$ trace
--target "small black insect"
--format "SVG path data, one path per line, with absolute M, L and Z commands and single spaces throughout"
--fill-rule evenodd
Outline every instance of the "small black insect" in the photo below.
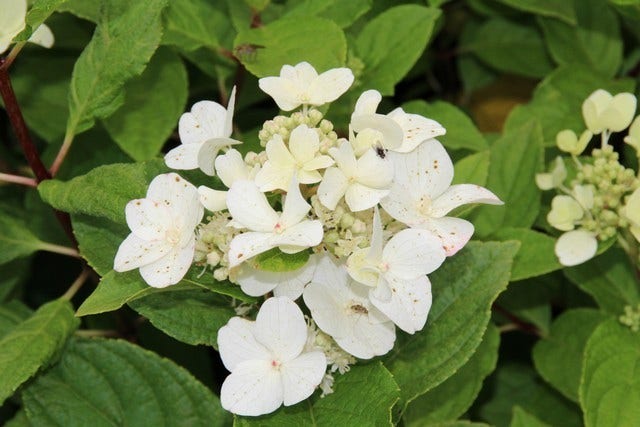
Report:
M 378 156 L 382 159 L 385 159 L 387 150 L 381 147 L 376 147 L 376 152 Z

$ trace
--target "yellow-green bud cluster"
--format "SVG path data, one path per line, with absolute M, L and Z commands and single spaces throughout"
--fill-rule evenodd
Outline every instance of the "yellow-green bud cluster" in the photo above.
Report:
M 593 208 L 590 209 L 591 219 L 586 219 L 582 224 L 583 228 L 595 233 L 601 241 L 609 239 L 615 235 L 619 227 L 623 228 L 628 225 L 620 211 L 624 201 L 624 196 L 638 188 L 638 181 L 633 170 L 624 167 L 618 160 L 618 154 L 610 145 L 606 145 L 601 149 L 594 149 L 592 153 L 593 164 L 583 164 L 571 186 L 592 184 L 595 189 Z
M 231 241 L 239 232 L 239 230 L 226 226 L 230 219 L 229 214 L 225 212 L 216 212 L 207 218 L 207 222 L 203 223 L 197 231 L 194 261 L 197 264 L 212 268 L 214 278 L 219 281 L 223 281 L 229 278 L 230 272 L 228 265 L 228 255 L 229 245 Z
M 325 155 L 331 147 L 335 146 L 338 138 L 336 133 L 333 129 L 333 124 L 329 121 L 323 118 L 323 114 L 318 110 L 313 108 L 305 112 L 295 112 L 290 116 L 277 116 L 272 120 L 266 121 L 259 133 L 260 146 L 265 147 L 268 141 L 272 139 L 274 135 L 280 135 L 286 144 L 292 130 L 303 124 L 316 129 L 320 139 L 320 152 Z
M 619 321 L 624 325 L 628 326 L 634 333 L 640 331 L 640 303 L 635 307 L 629 305 L 624 308 L 624 314 L 619 317 Z

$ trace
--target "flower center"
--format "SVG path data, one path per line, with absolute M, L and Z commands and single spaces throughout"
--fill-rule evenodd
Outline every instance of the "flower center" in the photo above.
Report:
M 279 371 L 281 366 L 281 362 L 278 360 L 271 360 L 271 366 L 274 370 L 278 370 Z
M 170 243 L 172 245 L 176 245 L 180 242 L 181 238 L 181 231 L 177 227 L 173 227 L 165 231 L 165 237 L 166 241 Z
M 284 230 L 284 228 L 281 223 L 278 222 L 274 227 L 274 233 L 279 234 L 281 234 Z

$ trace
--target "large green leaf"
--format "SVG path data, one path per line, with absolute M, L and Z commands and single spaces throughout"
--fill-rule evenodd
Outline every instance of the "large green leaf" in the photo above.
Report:
M 629 79 L 614 80 L 604 77 L 590 68 L 576 64 L 559 68 L 548 76 L 536 88 L 532 101 L 525 105 L 518 106 L 512 110 L 505 123 L 504 132 L 508 132 L 519 128 L 534 118 L 538 120 L 542 127 L 545 146 L 554 146 L 557 133 L 564 129 L 571 129 L 580 134 L 585 128 L 581 112 L 581 105 L 588 96 L 598 88 L 607 90 L 614 94 L 620 92 L 634 92 L 634 82 Z
M 401 388 L 401 407 L 406 406 L 410 401 L 432 389 L 451 376 L 468 361 L 480 343 L 490 318 L 490 308 L 492 303 L 508 283 L 513 258 L 519 247 L 518 242 L 490 243 L 472 242 L 454 257 L 447 260 L 431 277 L 434 299 L 427 323 L 424 330 L 411 337 L 403 336 L 399 337 L 395 349 L 389 354 L 386 364 Z
M 31 260 L 28 258 L 20 258 L 8 263 L 0 265 L 0 302 L 6 301 L 10 300 L 13 295 L 17 293 L 16 291 L 21 283 L 22 283 L 30 276 L 31 270 Z
M 441 101 L 430 103 L 420 100 L 405 103 L 402 108 L 409 113 L 419 114 L 425 117 L 435 120 L 445 127 L 448 133 L 438 138 L 447 149 L 467 149 L 473 151 L 482 151 L 488 148 L 487 142 L 468 116 L 457 107 L 449 103 Z
M 592 309 L 573 309 L 565 312 L 553 322 L 549 335 L 536 343 L 533 353 L 533 360 L 536 368 L 542 377 L 558 390 L 573 401 L 578 401 L 578 391 L 582 370 L 582 362 L 587 341 L 598 325 L 610 317 L 605 314 Z
M 515 257 L 511 277 L 512 281 L 524 279 L 537 276 L 557 270 L 562 268 L 554 252 L 555 243 L 555 239 L 545 234 L 526 228 L 501 228 L 491 237 L 501 241 L 508 240 L 518 240 L 521 244 L 520 249 Z
M 205 426 L 226 426 L 231 420 L 221 407 L 218 398 L 184 369 L 170 361 L 125 341 L 124 340 L 73 340 L 64 353 L 59 363 L 27 388 L 23 394 L 23 400 L 29 421 L 35 425 L 78 426 L 109 426 L 122 425 L 139 426 L 182 425 Z
M 520 407 L 518 406 L 514 406 L 513 411 L 513 415 L 511 421 L 510 427 L 550 427 L 549 424 L 545 423 L 541 421 L 536 417 L 530 414 Z
M 309 62 L 319 73 L 331 68 L 344 66 L 346 58 L 347 46 L 345 35 L 338 25 L 324 18 L 310 17 L 303 19 L 296 17 L 279 19 L 269 24 L 260 27 L 241 31 L 237 36 L 234 42 L 234 48 L 236 56 L 249 71 L 259 77 L 279 75 L 281 67 L 286 64 L 294 65 L 303 61 Z
M 545 47 L 542 36 L 536 27 L 532 25 L 525 25 L 500 18 L 493 18 L 488 20 L 477 29 L 473 38 L 459 48 L 463 53 L 472 52 L 481 60 L 488 65 L 501 71 L 536 78 L 542 78 L 553 70 L 553 65 Z
M 32 314 L 32 310 L 31 310 L 18 300 L 13 300 L 6 303 L 0 304 L 0 340 L 17 325 L 28 318 Z
M 125 152 L 135 160 L 140 161 L 152 159 L 157 155 L 168 138 L 176 127 L 180 116 L 185 108 L 188 92 L 188 85 L 186 69 L 179 56 L 167 49 L 160 49 L 153 57 L 142 75 L 133 79 L 125 85 L 125 104 L 104 121 L 104 125 L 111 136 Z
M 614 77 L 622 62 L 623 47 L 618 20 L 614 12 L 604 0 L 580 0 L 576 5 L 577 26 L 551 18 L 539 18 L 539 22 L 543 30 L 546 42 L 552 57 L 559 65 L 570 65 L 583 64 L 609 77 Z M 557 2 L 561 3 L 573 3 L 571 2 Z
M 55 208 L 66 212 L 87 214 L 106 218 L 118 223 L 125 224 L 125 206 L 131 200 L 145 196 L 148 185 L 155 176 L 168 170 L 160 160 L 136 164 L 117 164 L 98 167 L 85 175 L 77 177 L 67 182 L 52 180 L 43 181 L 38 188 L 40 195 L 44 200 Z
M 545 337 L 548 334 L 552 317 L 551 301 L 553 301 L 556 296 L 557 283 L 554 283 L 553 277 L 547 275 L 538 277 L 531 279 L 527 279 L 511 283 L 505 292 L 501 294 L 494 304 L 496 315 L 502 316 L 507 323 L 513 322 L 513 316 L 536 327 L 531 328 L 526 332 L 537 333 Z
M 287 2 L 285 11 L 283 16 L 290 17 L 297 17 L 304 19 L 311 15 L 325 18 L 334 22 L 342 28 L 348 27 L 371 8 L 372 0 L 302 0 L 300 1 L 293 1 Z
M 478 235 L 486 237 L 502 227 L 519 227 L 528 228 L 535 222 L 540 206 L 540 191 L 535 184 L 535 174 L 541 170 L 543 158 L 542 137 L 539 122 L 531 120 L 519 128 L 504 133 L 502 137 L 492 144 L 488 178 L 486 187 L 493 192 L 504 202 L 504 206 L 480 206 L 474 212 L 474 223 Z
M 585 423 L 586 427 L 605 426 L 636 426 L 640 417 L 640 377 L 639 373 L 640 359 L 640 334 L 636 333 L 612 319 L 598 326 L 587 342 L 584 358 L 582 374 L 579 393 L 581 406 L 584 412 Z
M 489 149 L 484 151 L 472 154 L 461 159 L 454 164 L 454 176 L 452 184 L 474 184 L 484 186 L 486 183 L 488 175 L 490 160 L 490 153 Z
M 18 387 L 30 378 L 42 367 L 46 366 L 59 352 L 69 337 L 79 325 L 79 319 L 75 318 L 71 304 L 65 300 L 55 300 L 40 307 L 32 316 L 20 323 L 3 337 L 0 341 L 0 398 L 0 404 L 15 392 Z
M 69 95 L 69 119 L 67 123 L 65 138 L 69 139 L 92 126 L 96 118 L 105 118 L 114 112 L 124 101 L 123 85 L 131 78 L 141 73 L 158 46 L 162 32 L 160 15 L 168 0 L 149 0 L 142 2 L 109 1 L 103 4 L 94 36 L 81 55 L 74 67 Z
M 347 373 L 343 375 L 337 375 L 333 388 L 335 392 L 321 399 L 316 393 L 310 400 L 291 407 L 284 407 L 273 414 L 256 418 L 236 417 L 234 427 L 257 426 L 264 427 L 341 426 L 357 425 L 368 426 L 388 426 L 391 422 L 391 409 L 398 398 L 398 387 L 390 373 L 378 361 L 364 365 L 356 365 Z
M 566 269 L 565 274 L 571 281 L 581 289 L 592 296 L 603 310 L 615 315 L 621 314 L 626 305 L 634 306 L 640 302 L 640 288 L 634 267 L 630 263 L 626 255 L 622 250 L 613 248 L 584 264 Z
M 537 14 L 543 16 L 560 19 L 568 24 L 575 25 L 577 22 L 575 6 L 573 1 L 541 0 L 498 0 L 502 3 L 516 9 Z
M 18 211 L 11 214 L 0 208 L 0 230 L 3 230 L 0 234 L 0 244 L 2 248 L 0 251 L 0 264 L 4 264 L 19 258 L 25 257 L 39 250 L 45 249 L 49 249 L 50 245 L 42 241 L 36 236 L 32 232 L 22 217 L 16 217 L 22 213 Z
M 500 339 L 498 329 L 490 324 L 486 331 L 480 344 L 476 351 L 466 364 L 461 367 L 455 374 L 433 389 L 410 403 L 403 416 L 404 425 L 408 427 L 419 427 L 428 424 L 434 424 L 456 419 L 464 413 L 472 404 L 481 388 L 484 378 L 494 370 L 498 357 L 498 350 Z
M 162 43 L 176 46 L 187 51 L 191 51 L 201 47 L 216 48 L 221 47 L 223 39 L 233 34 L 231 23 L 216 3 L 205 0 L 171 0 L 164 14 L 164 32 Z
M 394 87 L 410 70 L 421 55 L 432 35 L 435 24 L 441 13 L 438 8 L 428 8 L 416 5 L 401 5 L 387 9 L 368 22 L 357 37 L 355 45 L 358 55 L 365 65 L 361 80 L 363 90 L 375 88 L 384 95 L 393 95 Z
M 180 341 L 194 345 L 204 344 L 217 348 L 217 331 L 227 323 L 230 318 L 234 316 L 235 312 L 228 302 L 205 290 L 185 290 L 156 294 L 150 294 L 129 303 L 129 305 L 139 313 L 149 319 L 154 326 Z

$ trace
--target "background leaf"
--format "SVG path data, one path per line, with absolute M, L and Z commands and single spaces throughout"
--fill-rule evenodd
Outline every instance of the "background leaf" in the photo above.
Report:
M 512 281 L 520 280 L 545 274 L 562 268 L 554 252 L 555 243 L 555 239 L 543 233 L 526 228 L 501 228 L 491 236 L 501 241 L 512 240 L 517 240 L 522 244 L 515 258 L 511 276 Z

